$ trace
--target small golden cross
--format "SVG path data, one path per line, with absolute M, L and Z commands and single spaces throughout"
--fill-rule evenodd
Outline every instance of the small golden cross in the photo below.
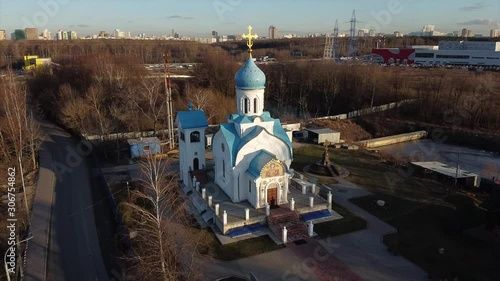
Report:
M 249 46 L 249 50 L 251 53 L 253 44 L 253 39 L 257 39 L 258 38 L 257 34 L 252 34 L 252 27 L 250 26 L 248 26 L 248 29 L 249 33 L 247 34 L 243 34 L 241 38 L 248 39 L 247 44 L 248 48 Z

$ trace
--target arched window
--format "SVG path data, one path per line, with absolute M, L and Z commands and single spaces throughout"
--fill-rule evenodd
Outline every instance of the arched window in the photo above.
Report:
M 250 102 L 248 98 L 245 98 L 244 101 L 244 113 L 249 113 L 250 111 Z
M 190 142 L 192 143 L 196 143 L 200 142 L 200 132 L 196 131 L 195 131 L 190 134 Z
M 258 101 L 257 98 L 254 98 L 254 113 L 257 113 L 258 103 L 257 105 Z
M 225 160 L 223 160 L 222 163 L 222 168 L 223 176 L 225 179 Z

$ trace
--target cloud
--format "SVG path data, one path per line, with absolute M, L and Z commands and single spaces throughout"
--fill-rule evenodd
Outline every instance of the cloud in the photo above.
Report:
M 476 20 L 472 20 L 464 22 L 457 23 L 457 25 L 473 25 L 490 26 L 495 26 L 499 25 L 499 22 L 494 20 L 488 19 L 474 19 Z
M 166 17 L 168 19 L 184 19 L 186 20 L 193 19 L 192 17 L 188 17 L 177 15 L 174 15 Z
M 477 2 L 469 6 L 464 6 L 459 8 L 460 11 L 470 12 L 482 10 L 487 7 L 490 6 L 483 2 Z

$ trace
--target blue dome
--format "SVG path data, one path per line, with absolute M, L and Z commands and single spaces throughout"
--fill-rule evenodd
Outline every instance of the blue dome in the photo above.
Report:
M 245 90 L 260 89 L 264 89 L 266 82 L 266 77 L 264 73 L 258 68 L 251 57 L 249 57 L 246 62 L 244 66 L 237 72 L 235 76 L 235 80 L 236 88 Z

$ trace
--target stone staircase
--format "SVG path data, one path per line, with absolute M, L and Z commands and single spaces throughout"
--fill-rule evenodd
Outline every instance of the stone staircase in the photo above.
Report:
M 287 228 L 287 241 L 288 243 L 303 239 L 309 239 L 306 224 L 300 220 L 299 216 L 296 212 L 291 210 L 287 208 L 280 208 L 278 209 L 271 210 L 271 214 L 268 218 L 268 225 L 271 230 L 276 234 L 279 239 L 282 239 L 283 226 Z

